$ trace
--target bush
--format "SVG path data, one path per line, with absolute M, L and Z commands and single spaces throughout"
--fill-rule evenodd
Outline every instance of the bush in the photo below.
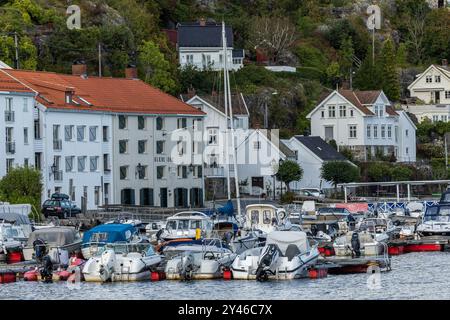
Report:
M 291 192 L 287 192 L 282 195 L 280 200 L 281 204 L 289 204 L 293 203 L 295 197 L 295 193 Z

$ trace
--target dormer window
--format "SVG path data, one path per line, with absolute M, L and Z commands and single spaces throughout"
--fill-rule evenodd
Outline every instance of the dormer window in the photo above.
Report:
M 72 102 L 72 92 L 68 91 L 66 91 L 65 94 L 65 103 L 67 104 L 71 104 Z

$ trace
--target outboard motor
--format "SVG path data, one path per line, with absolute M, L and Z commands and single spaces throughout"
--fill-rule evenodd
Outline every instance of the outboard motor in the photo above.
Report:
M 192 273 L 194 270 L 193 257 L 190 255 L 186 255 L 188 256 L 182 257 L 181 261 L 180 272 L 180 277 L 182 281 L 188 281 L 192 280 Z
M 269 244 L 271 245 L 266 246 L 262 253 L 261 252 L 260 258 L 256 272 L 256 280 L 259 281 L 267 281 L 268 279 L 268 272 L 273 273 L 270 269 L 270 268 L 279 256 L 279 250 L 277 246 L 273 244 Z
M 53 264 L 50 257 L 47 255 L 45 255 L 42 260 L 43 262 L 42 268 L 40 271 L 41 277 L 43 282 L 48 283 L 52 282 L 53 272 Z
M 35 255 L 35 259 L 38 261 L 42 261 L 42 260 L 45 255 L 47 250 L 46 246 L 45 241 L 39 238 L 37 238 L 33 243 L 33 247 Z
M 351 246 L 355 257 L 358 258 L 361 256 L 360 245 L 359 234 L 356 232 L 355 231 L 352 235 L 351 242 Z

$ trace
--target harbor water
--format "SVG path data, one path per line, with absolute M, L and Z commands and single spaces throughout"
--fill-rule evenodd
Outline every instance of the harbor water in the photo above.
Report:
M 97 299 L 119 300 L 126 299 L 160 299 L 164 300 L 179 299 L 247 299 L 251 300 L 264 299 L 288 300 L 293 299 L 429 299 L 450 299 L 450 278 L 446 275 L 450 267 L 450 253 L 440 252 L 410 253 L 392 258 L 392 271 L 381 273 L 375 285 L 371 285 L 370 276 L 366 274 L 330 275 L 321 279 L 306 279 L 287 281 L 272 281 L 261 283 L 254 281 L 218 280 L 185 282 L 171 281 L 128 283 L 80 283 L 79 288 L 69 288 L 65 282 L 56 282 L 50 284 L 20 281 L 8 284 L 0 284 L 0 299 Z

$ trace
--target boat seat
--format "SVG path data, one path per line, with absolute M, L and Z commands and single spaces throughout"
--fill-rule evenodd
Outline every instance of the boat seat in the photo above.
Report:
M 285 255 L 288 259 L 288 261 L 291 261 L 293 258 L 301 253 L 297 245 L 293 244 L 289 244 L 286 250 Z

